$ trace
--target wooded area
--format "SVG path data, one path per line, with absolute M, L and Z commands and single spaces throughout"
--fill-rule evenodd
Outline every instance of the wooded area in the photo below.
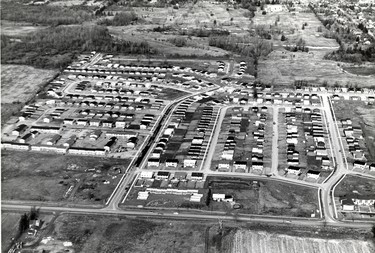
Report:
M 44 29 L 37 32 L 22 39 L 22 41 L 16 41 L 9 37 L 2 35 L 1 39 L 2 63 L 25 64 L 45 68 L 63 68 L 70 63 L 75 54 L 87 51 L 96 51 L 129 54 L 154 54 L 155 50 L 151 48 L 147 42 L 135 42 L 115 40 L 109 33 L 106 27 L 100 26 L 72 26 L 68 27 L 60 27 Z
M 60 25 L 79 24 L 85 21 L 92 19 L 94 15 L 93 13 L 94 9 L 86 6 L 72 6 L 68 7 L 52 6 L 47 5 L 41 6 L 27 5 L 15 2 L 2 1 L 1 6 L 1 15 L 2 15 L 1 19 L 5 20 L 23 22 L 27 22 L 45 25 L 50 25 L 55 26 Z

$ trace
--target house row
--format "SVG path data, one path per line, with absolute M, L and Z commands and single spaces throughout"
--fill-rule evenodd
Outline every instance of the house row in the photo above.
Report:
M 300 176 L 302 173 L 302 168 L 297 166 L 288 166 L 285 170 L 289 176 L 289 174 L 291 175 Z M 318 180 L 320 176 L 321 173 L 318 171 L 312 170 L 308 170 L 306 174 L 306 179 L 312 178 L 310 179 Z
M 182 195 L 189 195 L 198 194 L 199 189 L 184 189 L 166 188 L 146 188 L 145 192 L 146 191 L 153 194 L 165 194 Z
M 340 122 L 340 126 L 343 130 L 343 131 L 348 149 L 354 160 L 365 161 L 366 159 L 364 154 L 364 150 L 361 148 L 360 144 L 360 140 L 363 139 L 363 135 L 362 128 L 359 126 L 353 126 L 353 124 L 352 120 L 348 119 L 342 119 Z
M 19 150 L 27 151 L 46 152 L 50 152 L 64 154 L 80 155 L 95 156 L 105 156 L 107 152 L 107 150 L 103 148 L 103 149 L 73 147 L 71 147 L 67 145 L 58 146 L 50 145 L 46 144 L 46 145 L 41 144 L 31 145 L 26 143 L 8 142 L 2 142 L 1 145 L 2 149 L 8 150 L 6 149 Z
M 375 208 L 375 196 L 359 195 L 355 196 L 348 196 L 340 197 L 339 202 L 340 200 L 341 206 L 343 211 L 358 211 L 358 207 L 362 206 Z
M 362 171 L 367 169 L 371 172 L 375 172 L 375 163 L 369 164 L 365 161 L 357 160 L 353 162 L 353 169 L 362 170 Z

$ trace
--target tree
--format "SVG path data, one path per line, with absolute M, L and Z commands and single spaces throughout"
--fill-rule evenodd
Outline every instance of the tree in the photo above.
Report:
M 282 34 L 281 37 L 281 41 L 286 41 L 286 38 L 284 34 Z
M 29 220 L 36 220 L 38 218 L 39 214 L 39 210 L 35 208 L 37 207 L 34 206 L 32 207 L 31 208 L 29 216 Z
M 26 213 L 22 215 L 20 220 L 19 223 L 19 233 L 21 234 L 27 230 L 29 226 L 29 218 L 27 214 Z
M 256 99 L 258 98 L 258 92 L 256 86 L 257 85 L 253 85 L 253 98 Z

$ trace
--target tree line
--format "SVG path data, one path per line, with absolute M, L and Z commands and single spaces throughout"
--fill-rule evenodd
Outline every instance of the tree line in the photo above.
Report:
M 257 38 L 253 38 L 245 36 L 242 37 L 238 36 L 213 36 L 209 38 L 209 45 L 211 46 L 218 47 L 222 49 L 240 54 L 244 56 L 250 56 L 256 58 L 263 56 L 267 56 L 273 49 L 273 45 L 271 42 L 261 39 Z
M 116 13 L 113 18 L 114 19 L 104 19 L 99 21 L 98 23 L 99 25 L 116 26 L 126 26 L 138 21 L 138 17 L 134 12 L 128 11 L 129 12 L 124 12 Z

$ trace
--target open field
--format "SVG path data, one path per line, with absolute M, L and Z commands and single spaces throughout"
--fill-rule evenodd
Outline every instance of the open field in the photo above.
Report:
M 73 249 L 77 252 L 87 253 L 96 252 L 110 253 L 115 252 L 131 252 L 135 253 L 158 252 L 168 252 L 172 253 L 177 252 L 184 252 L 199 253 L 204 252 L 205 242 L 205 231 L 208 226 L 201 223 L 177 221 L 164 221 L 133 219 L 109 217 L 91 216 L 63 215 L 58 218 L 55 223 L 55 230 L 51 235 L 56 239 L 73 242 Z
M 356 66 L 350 67 L 350 66 L 348 67 L 343 67 L 344 70 L 352 74 L 363 76 L 370 76 L 370 75 L 374 76 L 375 74 L 375 66 L 367 66 L 369 67 L 363 66 Z
M 21 37 L 28 35 L 37 31 L 45 28 L 46 27 L 40 26 L 34 26 L 30 23 L 18 22 L 9 21 L 5 20 L 1 20 L 1 35 L 3 35 L 15 37 Z
M 275 46 L 286 45 L 295 45 L 298 40 L 301 39 L 305 41 L 305 45 L 309 47 L 338 47 L 337 42 L 333 39 L 328 39 L 323 37 L 323 32 L 318 32 L 318 27 L 322 27 L 322 31 L 325 29 L 320 21 L 315 16 L 313 13 L 291 13 L 285 9 L 285 6 L 283 11 L 269 12 L 265 15 L 261 15 L 261 11 L 257 12 L 253 20 L 255 26 L 262 27 L 267 31 L 274 35 L 272 41 Z M 278 34 L 278 30 L 287 37 L 287 41 L 280 41 L 281 34 Z M 308 23 L 303 30 L 302 25 Z
M 19 227 L 19 222 L 21 215 L 22 214 L 16 213 L 11 213 L 1 212 L 1 248 L 2 252 L 6 252 L 4 251 L 9 247 L 11 243 L 11 239 L 15 237 L 17 234 Z
M 373 179 L 367 179 L 364 177 L 360 177 L 353 175 L 347 175 L 337 186 L 335 189 L 335 196 L 341 197 L 342 196 L 358 194 L 359 195 L 374 195 L 375 189 L 375 180 Z
M 369 87 L 374 86 L 373 77 L 369 76 L 359 76 L 344 72 L 337 62 L 322 59 L 326 51 L 327 50 L 310 50 L 308 53 L 304 52 L 290 52 L 284 49 L 279 49 L 270 53 L 266 59 L 259 61 L 258 71 L 259 71 L 258 77 L 261 81 L 277 85 L 289 85 L 293 84 L 295 80 L 304 80 L 309 81 L 309 84 L 322 84 L 325 80 L 331 87 L 336 83 L 342 86 L 349 84 L 356 85 L 356 84 L 360 87 Z
M 56 70 L 45 70 L 37 69 L 32 67 L 20 65 L 2 65 L 1 82 L 1 97 L 2 103 L 25 102 L 29 100 L 33 97 L 37 91 L 44 83 L 52 78 L 57 72 Z
M 230 204 L 225 202 L 220 202 L 210 201 L 210 210 L 217 210 L 235 213 L 270 215 L 286 216 L 311 217 L 311 214 L 315 214 L 317 219 L 319 217 L 318 196 L 316 189 L 307 187 L 278 182 L 271 180 L 254 180 L 225 177 L 208 177 L 206 182 L 213 194 L 218 193 L 223 193 L 232 196 L 236 205 L 237 203 L 242 207 L 234 211 Z
M 52 202 L 61 201 L 61 203 L 103 204 L 112 192 L 121 176 L 124 170 L 129 162 L 128 160 L 110 159 L 90 157 L 67 156 L 26 152 L 18 152 L 2 151 L 2 200 L 9 200 L 41 201 Z
M 16 113 L 22 108 L 23 104 L 33 98 L 39 89 L 58 72 L 54 70 L 43 70 L 34 68 L 29 66 L 21 65 L 2 65 L 1 78 L 1 124 L 3 125 L 12 115 Z
M 132 9 L 139 17 L 143 19 L 146 24 L 149 23 L 161 26 L 166 26 L 186 28 L 215 28 L 226 29 L 240 32 L 244 32 L 250 22 L 249 18 L 245 17 L 245 16 L 248 11 L 240 8 L 236 9 L 227 7 L 224 3 L 214 3 L 207 1 L 200 1 L 195 4 L 191 3 L 183 5 L 178 9 L 174 9 L 171 5 L 170 7 L 156 8 L 133 7 Z M 114 13 L 117 11 L 128 11 L 129 7 L 118 5 L 113 5 L 106 10 Z

